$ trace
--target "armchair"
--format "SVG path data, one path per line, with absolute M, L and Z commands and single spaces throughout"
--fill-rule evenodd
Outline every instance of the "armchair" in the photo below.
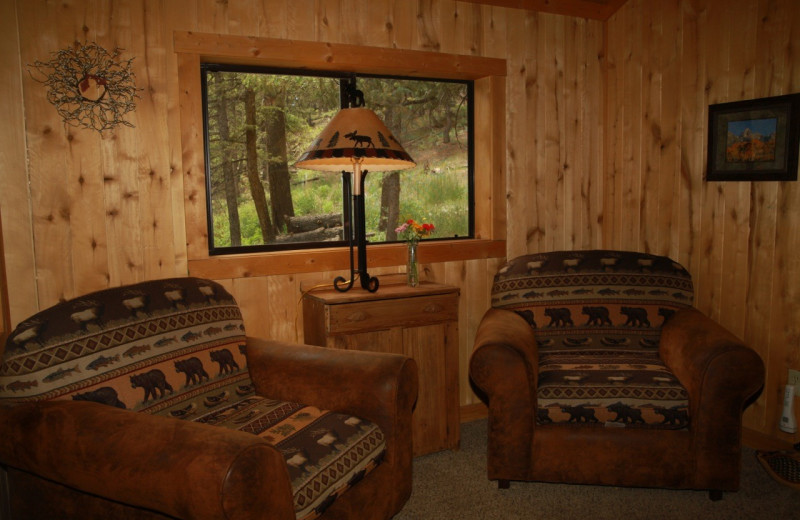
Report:
M 397 355 L 344 351 L 246 337 L 238 306 L 231 295 L 218 283 L 195 278 L 174 278 L 109 289 L 61 303 L 22 322 L 9 337 L 0 367 L 0 463 L 7 472 L 11 518 L 66 518 L 295 519 L 389 518 L 401 509 L 411 492 L 411 410 L 417 394 L 416 366 L 411 359 Z
M 682 266 L 666 257 L 624 251 L 598 250 L 533 254 L 511 260 L 496 273 L 492 293 L 492 306 L 480 322 L 470 363 L 470 376 L 489 402 L 488 477 L 506 488 L 511 480 L 697 489 L 709 490 L 712 499 L 721 498 L 721 492 L 738 490 L 741 452 L 741 418 L 743 409 L 764 384 L 764 364 L 758 355 L 718 324 L 690 306 L 694 296 L 690 275 Z

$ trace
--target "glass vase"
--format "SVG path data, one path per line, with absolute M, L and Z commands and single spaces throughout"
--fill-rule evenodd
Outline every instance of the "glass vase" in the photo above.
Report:
M 407 285 L 411 287 L 416 287 L 419 282 L 417 247 L 419 242 L 413 241 L 407 241 L 408 248 L 407 261 Z

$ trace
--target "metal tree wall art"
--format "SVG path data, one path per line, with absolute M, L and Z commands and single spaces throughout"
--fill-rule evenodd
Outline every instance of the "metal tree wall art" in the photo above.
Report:
M 30 67 L 36 70 L 40 78 L 31 72 L 32 78 L 48 87 L 47 100 L 55 106 L 65 124 L 92 129 L 101 133 L 120 124 L 130 127 L 135 125 L 123 119 L 125 115 L 135 109 L 135 101 L 138 97 L 134 74 L 131 67 L 132 58 L 127 60 L 117 60 L 122 50 L 117 48 L 111 53 L 93 42 L 84 44 L 76 41 L 71 47 L 54 52 L 50 61 L 37 61 Z

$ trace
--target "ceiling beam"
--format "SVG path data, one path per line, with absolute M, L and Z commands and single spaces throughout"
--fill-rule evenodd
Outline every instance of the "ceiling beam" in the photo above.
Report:
M 564 15 L 605 21 L 617 11 L 627 0 L 462 0 L 469 2 L 495 6 L 545 12 Z

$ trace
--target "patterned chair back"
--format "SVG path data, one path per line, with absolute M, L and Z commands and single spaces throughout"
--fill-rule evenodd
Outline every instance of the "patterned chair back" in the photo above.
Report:
M 513 259 L 498 270 L 492 289 L 492 307 L 517 311 L 535 330 L 540 351 L 571 352 L 578 350 L 651 352 L 656 356 L 661 326 L 678 309 L 690 306 L 694 300 L 691 276 L 683 266 L 667 257 L 635 252 L 605 250 L 552 252 L 526 255 Z
M 225 399 L 234 392 L 240 395 L 252 392 L 244 354 L 245 334 L 240 311 L 233 297 L 220 285 L 212 281 L 193 278 L 173 278 L 103 290 L 61 303 L 40 312 L 18 325 L 8 338 L 0 370 L 0 404 L 59 399 L 89 400 L 126 409 L 179 417 L 191 414 L 204 400 Z

